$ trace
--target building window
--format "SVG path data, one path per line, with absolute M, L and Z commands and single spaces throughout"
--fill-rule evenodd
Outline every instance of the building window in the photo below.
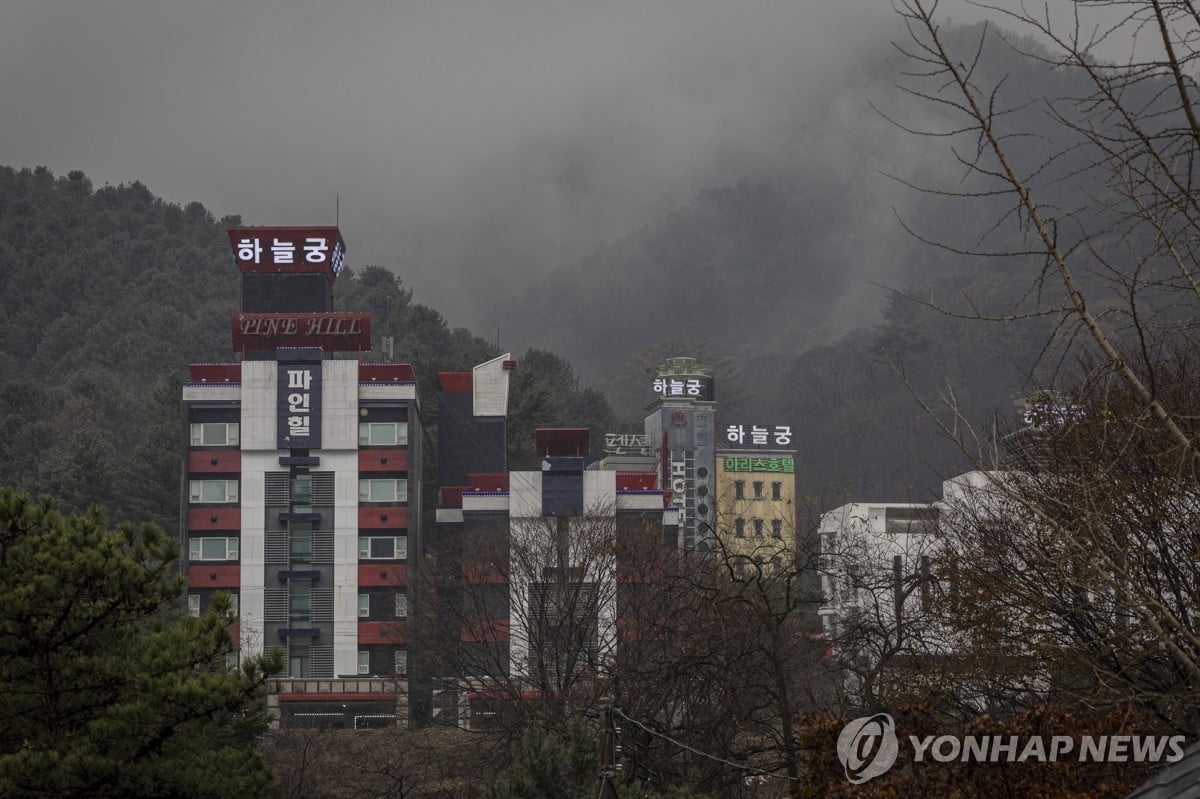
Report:
M 360 650 L 357 654 L 357 673 L 360 675 L 366 675 L 370 674 L 370 652 L 366 650 Z
M 407 597 L 406 593 L 396 593 L 395 595 L 394 614 L 396 618 L 407 618 Z
M 407 480 L 403 478 L 390 478 L 386 479 L 359 479 L 359 502 L 407 502 Z
M 199 617 L 201 605 L 201 598 L 199 594 L 188 594 L 188 615 L 192 617 Z
M 232 618 L 236 618 L 239 614 L 238 595 L 231 592 L 228 596 L 228 606 L 227 617 Z
M 227 671 L 235 671 L 238 669 L 240 662 L 240 652 L 236 649 L 225 654 L 225 666 Z
M 771 485 L 771 500 L 782 500 L 782 482 L 774 481 Z
M 408 442 L 408 435 L 407 422 L 367 422 L 359 424 L 359 446 L 406 446 Z
M 781 519 L 774 519 L 772 522 L 772 537 L 777 539 L 782 538 L 782 525 L 783 523 Z
M 307 579 L 293 579 L 288 581 L 289 615 L 289 625 L 293 628 L 307 628 L 311 626 L 311 613 L 312 581 Z
M 392 560 L 405 559 L 407 555 L 407 536 L 394 536 L 390 537 L 359 537 L 359 559 L 364 560 Z
M 735 493 L 734 496 L 735 499 L 745 499 L 745 480 L 737 480 L 734 484 Z
M 239 539 L 235 537 L 194 537 L 189 539 L 189 561 L 237 561 L 239 556 Z
M 755 499 L 762 499 L 764 496 L 763 490 L 764 488 L 764 481 L 754 481 L 753 486 Z
M 358 618 L 368 618 L 370 615 L 370 595 L 366 593 L 360 593 L 358 596 Z
M 309 658 L 310 650 L 308 641 L 304 639 L 292 639 L 288 645 L 288 676 L 295 678 L 309 677 Z
M 406 650 L 396 650 L 394 654 L 394 670 L 397 675 L 406 675 L 407 671 L 407 654 Z
M 193 480 L 189 481 L 190 491 L 190 501 L 194 503 L 235 503 L 239 502 L 238 480 Z
M 312 522 L 290 522 L 289 527 L 289 551 L 291 563 L 298 565 L 306 565 L 311 562 L 312 548 Z
M 738 537 L 745 537 L 745 518 L 735 518 L 735 535 Z
M 190 423 L 190 446 L 235 446 L 239 444 L 239 423 Z
M 753 520 L 754 526 L 754 530 L 755 536 L 760 538 L 763 537 L 764 524 L 762 519 L 758 518 Z

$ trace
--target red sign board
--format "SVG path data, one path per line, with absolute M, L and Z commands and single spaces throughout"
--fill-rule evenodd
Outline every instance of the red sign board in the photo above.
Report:
M 227 227 L 227 232 L 239 270 L 244 273 L 273 273 L 318 272 L 327 274 L 332 281 L 340 272 L 345 258 L 346 248 L 338 227 L 256 227 Z
M 367 351 L 371 349 L 370 315 L 366 313 L 238 313 L 231 316 L 233 346 L 236 351 L 268 351 L 283 347 L 320 347 L 327 351 Z

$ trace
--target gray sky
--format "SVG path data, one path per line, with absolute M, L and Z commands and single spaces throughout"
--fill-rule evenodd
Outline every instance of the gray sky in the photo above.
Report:
M 82 168 L 97 185 L 140 180 L 169 202 L 201 201 L 217 215 L 237 213 L 250 224 L 325 224 L 333 221 L 337 194 L 352 266 L 380 262 L 397 269 L 426 301 L 449 299 L 457 249 L 480 237 L 509 240 L 539 268 L 566 261 L 680 203 L 724 171 L 731 173 L 795 144 L 781 139 L 777 110 L 805 92 L 797 75 L 822 86 L 838 79 L 838 65 L 869 25 L 890 21 L 885 5 L 877 0 L 772 0 L 744 3 L 709 0 L 654 2 L 378 2 L 111 0 L 100 3 L 6 0 L 0 26 L 0 100 L 6 110 L 0 132 L 0 162 L 16 167 L 46 164 L 58 174 Z
M 797 131 L 812 126 L 821 141 L 802 141 L 814 157 L 855 159 L 825 127 L 832 113 L 850 130 L 870 115 L 865 98 L 838 96 L 839 81 L 852 69 L 886 58 L 886 32 L 895 24 L 889 0 L 646 0 L 606 2 L 353 2 L 189 0 L 6 0 L 0 16 L 0 164 L 86 171 L 96 185 L 140 180 L 169 202 L 202 201 L 215 215 L 240 214 L 247 224 L 329 224 L 339 195 L 350 265 L 386 264 L 455 324 L 488 326 L 492 321 L 461 294 L 461 286 L 495 268 L 512 284 L 561 265 L 685 202 L 696 190 L 796 155 Z

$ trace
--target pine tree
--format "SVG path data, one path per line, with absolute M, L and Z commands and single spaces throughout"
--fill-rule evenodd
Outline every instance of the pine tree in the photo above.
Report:
M 0 489 L 0 796 L 238 797 L 271 795 L 274 786 L 255 741 L 266 728 L 261 695 L 270 660 L 253 660 L 236 669 L 227 668 L 226 655 L 233 652 L 227 602 L 217 600 L 208 614 L 192 619 L 178 610 L 183 583 L 177 569 L 177 544 L 154 525 L 109 527 L 103 511 L 96 507 L 80 517 L 58 514 L 49 498 L 34 500 L 8 489 Z

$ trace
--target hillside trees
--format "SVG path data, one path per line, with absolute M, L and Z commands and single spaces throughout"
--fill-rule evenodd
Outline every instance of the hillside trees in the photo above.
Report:
M 153 525 L 110 527 L 97 507 L 82 516 L 61 516 L 50 503 L 5 489 L 0 490 L 0 717 L 0 794 L 7 796 L 156 796 L 235 797 L 271 794 L 271 782 L 255 742 L 266 726 L 259 695 L 271 662 L 257 659 L 229 669 L 226 656 L 237 652 L 229 630 L 228 605 L 217 602 L 213 610 L 200 617 L 171 618 L 183 588 L 175 562 L 178 547 Z

